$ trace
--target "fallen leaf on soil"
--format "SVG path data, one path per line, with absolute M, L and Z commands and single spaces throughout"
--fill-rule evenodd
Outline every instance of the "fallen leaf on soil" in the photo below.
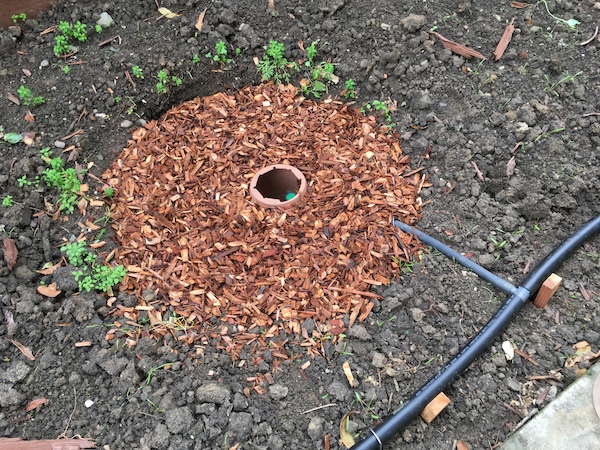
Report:
M 457 43 L 446 38 L 436 32 L 429 32 L 439 38 L 442 43 L 444 47 L 459 55 L 466 57 L 466 58 L 475 57 L 479 59 L 486 60 L 487 58 L 480 53 L 472 49 Z
M 19 342 L 14 340 L 8 339 L 9 343 L 10 342 L 18 348 L 24 356 L 30 360 L 35 360 L 35 358 L 31 350 Z
M 35 133 L 33 132 L 24 132 L 23 135 L 23 141 L 26 145 L 30 146 L 34 143 L 35 139 Z
M 20 142 L 24 139 L 21 133 L 9 132 L 4 135 L 3 139 L 11 144 L 15 144 Z
M 0 449 L 21 450 L 67 450 L 88 449 L 92 449 L 96 448 L 96 443 L 82 439 L 66 439 L 44 440 L 37 440 L 25 441 L 18 438 L 0 438 Z
M 207 10 L 206 7 L 199 16 L 197 21 L 195 25 L 195 27 L 198 31 L 202 31 L 204 18 Z
M 40 406 L 48 402 L 49 400 L 45 398 L 36 398 L 29 403 L 26 408 L 26 412 L 28 412 L 39 407 Z
M 586 341 L 580 341 L 572 346 L 575 350 L 575 355 L 568 358 L 565 362 L 565 367 L 568 368 L 574 366 L 580 362 L 591 361 L 596 359 L 600 357 L 600 351 L 594 353 L 591 349 L 591 345 Z
M 352 373 L 349 362 L 347 361 L 343 363 L 343 369 L 346 376 L 351 387 L 355 387 L 359 383 L 355 379 Z
M 18 255 L 18 251 L 14 240 L 9 238 L 4 238 L 3 241 L 4 255 L 4 259 L 7 264 L 9 270 L 12 270 L 16 262 Z
M 12 102 L 18 106 L 20 106 L 20 101 L 17 97 L 10 93 L 7 93 L 6 96 L 8 100 Z
M 162 7 L 158 9 L 158 12 L 163 16 L 169 19 L 180 16 L 180 14 L 178 14 L 174 13 L 167 8 L 163 7 Z
M 507 164 L 507 168 L 506 172 L 508 177 L 513 176 L 516 165 L 516 159 L 514 155 L 508 162 Z
M 467 445 L 466 445 L 464 441 L 460 440 L 457 440 L 456 443 L 456 450 L 469 450 Z
M 59 263 L 52 265 L 50 264 L 52 263 L 46 263 L 49 265 L 44 265 L 42 269 L 37 271 L 39 273 L 45 275 L 51 275 L 56 269 L 57 268 L 61 266 L 61 265 L 60 261 Z
M 30 111 L 27 111 L 24 117 L 24 120 L 30 123 L 32 123 L 36 120 L 35 119 L 33 115 Z
M 510 3 L 511 7 L 512 7 L 516 9 L 521 9 L 527 7 L 531 5 L 526 3 L 513 1 L 513 2 Z
M 63 291 L 57 289 L 56 284 L 57 283 L 52 283 L 49 285 L 41 285 L 37 287 L 37 292 L 45 297 L 54 298 L 61 294 L 62 292 Z
M 31 71 L 30 71 L 27 69 L 23 68 L 22 71 L 27 77 L 31 77 Z
M 348 449 L 355 445 L 355 441 L 353 436 L 348 430 L 348 423 L 350 419 L 350 416 L 357 413 L 356 411 L 350 411 L 345 414 L 341 421 L 340 426 L 340 438 L 342 442 Z
M 495 60 L 499 60 L 504 53 L 511 39 L 515 29 L 514 24 L 514 17 L 506 27 L 502 36 L 493 54 Z

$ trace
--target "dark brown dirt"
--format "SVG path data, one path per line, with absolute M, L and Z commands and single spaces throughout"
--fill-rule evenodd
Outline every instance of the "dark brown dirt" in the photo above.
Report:
M 39 150 L 48 147 L 70 167 L 93 164 L 85 178 L 90 200 L 102 198 L 101 176 L 131 139 L 131 132 L 182 101 L 261 83 L 253 58 L 263 59 L 270 38 L 284 42 L 289 61 L 306 61 L 305 47 L 319 38 L 317 61 L 331 61 L 340 80 L 324 96 L 338 99 L 347 79 L 356 80 L 356 106 L 388 104 L 395 135 L 415 169 L 423 165 L 432 185 L 420 194 L 428 203 L 417 226 L 516 284 L 555 246 L 598 212 L 600 185 L 600 115 L 598 37 L 587 43 L 597 27 L 598 8 L 593 2 L 546 1 L 515 10 L 509 3 L 392 1 L 277 2 L 271 12 L 266 1 L 252 8 L 240 1 L 164 1 L 159 4 L 181 15 L 170 19 L 160 16 L 153 1 L 134 0 L 126 2 L 68 1 L 0 35 L 0 124 L 6 132 L 35 132 L 33 144 L 0 142 L 0 184 L 3 199 L 10 194 L 15 204 L 1 207 L 2 238 L 14 238 L 19 254 L 14 268 L 0 265 L 0 303 L 4 313 L 0 333 L 0 435 L 30 439 L 83 436 L 108 449 L 286 449 L 323 448 L 326 434 L 333 449 L 339 449 L 339 423 L 348 410 L 358 410 L 349 427 L 358 436 L 391 412 L 440 369 L 490 318 L 506 296 L 433 251 L 385 276 L 394 279 L 390 286 L 375 288 L 385 299 L 375 301 L 370 316 L 335 339 L 305 320 L 301 332 L 321 342 L 322 355 L 311 359 L 301 347 L 302 335 L 256 331 L 268 348 L 255 356 L 246 348 L 234 364 L 216 338 L 183 345 L 178 338 L 187 325 L 167 311 L 164 339 L 152 337 L 148 316 L 114 319 L 111 309 L 135 308 L 139 300 L 122 292 L 112 297 L 95 292 L 81 294 L 68 268 L 47 276 L 36 271 L 61 259 L 60 245 L 83 234 L 90 243 L 101 236 L 109 244 L 97 250 L 104 258 L 113 246 L 103 207 L 88 206 L 86 216 L 47 213 L 57 202 L 56 190 L 40 185 L 19 185 L 19 179 L 34 180 L 46 167 Z M 557 271 L 564 281 L 546 310 L 527 305 L 494 346 L 445 392 L 452 402 L 429 426 L 417 418 L 389 448 L 448 449 L 459 438 L 473 449 L 495 448 L 540 400 L 543 407 L 588 365 L 564 367 L 577 342 L 586 340 L 596 352 L 600 343 L 600 241 L 595 237 Z M 53 55 L 55 31 L 44 32 L 63 21 L 88 23 L 88 40 L 78 43 L 75 55 L 60 59 Z M 468 59 L 450 53 L 430 31 L 491 57 L 504 29 L 514 16 L 515 33 L 500 61 Z M 38 106 L 17 105 L 11 99 L 23 85 L 46 101 Z M 223 39 L 232 61 L 222 65 L 204 56 Z M 508 339 L 539 365 L 519 356 L 509 363 L 500 347 Z M 64 292 L 54 300 L 38 295 L 37 286 L 55 282 Z M 109 13 L 115 23 L 98 34 L 93 27 L 103 11 Z M 165 93 L 157 93 L 158 71 L 165 70 L 170 79 Z M 284 347 L 291 358 L 274 370 L 274 355 Z M 350 387 L 341 365 L 348 362 L 359 385 Z M 43 397 L 50 401 L 26 413 L 30 401 Z M 28 359 L 11 341 L 31 349 L 34 359 Z M 200 33 L 193 27 L 205 7 L 204 25 Z M 140 66 L 145 78 L 134 77 L 132 66 Z M 291 83 L 300 87 L 302 74 L 293 74 Z M 214 316 L 210 323 L 218 331 L 223 321 Z M 555 18 L 580 22 L 571 27 Z

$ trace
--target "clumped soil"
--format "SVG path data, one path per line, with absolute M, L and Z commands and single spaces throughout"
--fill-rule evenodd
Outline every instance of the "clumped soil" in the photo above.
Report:
M 418 226 L 515 284 L 555 246 L 598 212 L 600 185 L 600 114 L 598 38 L 588 42 L 597 27 L 598 5 L 592 2 L 547 1 L 553 16 L 580 21 L 572 30 L 548 14 L 544 2 L 514 9 L 509 2 L 407 2 L 371 1 L 276 2 L 272 12 L 266 1 L 252 8 L 240 1 L 165 1 L 159 4 L 181 15 L 170 19 L 159 16 L 155 2 L 134 0 L 126 2 L 61 1 L 53 9 L 0 34 L 0 124 L 6 132 L 35 132 L 33 145 L 1 143 L 0 179 L 2 199 L 11 194 L 15 205 L 1 208 L 2 237 L 15 239 L 19 257 L 11 271 L 2 257 L 0 287 L 3 321 L 0 327 L 0 435 L 30 439 L 81 436 L 95 440 L 101 449 L 284 449 L 339 448 L 339 422 L 352 409 L 351 432 L 360 434 L 398 407 L 477 332 L 506 296 L 432 250 L 424 252 L 420 262 L 401 264 L 389 286 L 377 287 L 371 314 L 337 337 L 321 334 L 319 355 L 307 355 L 295 333 L 270 337 L 264 329 L 265 350 L 233 360 L 216 338 L 197 343 L 179 339 L 187 324 L 179 321 L 158 338 L 142 314 L 134 321 L 110 312 L 136 307 L 139 299 L 121 291 L 115 295 L 80 292 L 68 268 L 47 276 L 38 272 L 46 262 L 59 263 L 62 243 L 84 234 L 91 243 L 98 235 L 87 222 L 103 227 L 106 207 L 88 205 L 86 215 L 52 215 L 56 192 L 32 185 L 19 187 L 20 177 L 32 179 L 46 168 L 38 151 L 46 147 L 82 166 L 93 164 L 85 179 L 90 185 L 89 198 L 102 199 L 101 176 L 131 139 L 133 131 L 183 101 L 261 83 L 253 58 L 262 58 L 270 38 L 285 42 L 288 60 L 307 59 L 299 44 L 320 40 L 317 60 L 332 60 L 339 80 L 323 98 L 337 98 L 349 77 L 356 81 L 356 104 L 389 102 L 395 136 L 414 170 L 422 166 L 430 184 L 420 194 L 425 206 Z M 429 426 L 417 418 L 389 448 L 447 449 L 459 438 L 473 448 L 492 448 L 504 440 L 523 418 L 565 388 L 589 362 L 565 368 L 574 344 L 586 339 L 596 351 L 600 343 L 600 240 L 595 237 L 558 270 L 564 282 L 545 310 L 527 305 L 496 343 L 445 392 L 453 402 Z M 74 56 L 59 60 L 52 53 L 56 31 L 43 32 L 63 21 L 94 24 L 105 11 L 115 22 L 99 34 L 91 29 Z M 506 52 L 500 61 L 466 59 L 445 49 L 430 30 L 490 57 L 504 29 L 514 16 L 516 30 Z M 220 39 L 227 43 L 233 61 L 223 66 L 204 57 Z M 30 107 L 10 101 L 22 84 L 46 102 Z M 56 299 L 39 296 L 37 286 L 54 282 L 64 291 Z M 524 355 L 507 362 L 501 347 L 502 340 L 511 340 Z M 158 71 L 180 78 L 182 83 L 169 82 L 165 93 L 157 93 Z M 315 339 L 320 330 L 309 319 L 301 323 L 302 333 Z M 109 228 L 99 253 L 105 257 L 113 247 Z M 342 363 L 347 362 L 359 384 L 350 387 Z M 26 406 L 35 398 L 48 398 L 48 402 L 27 413 Z M 291 357 L 278 364 L 276 355 L 283 346 Z M 29 348 L 35 359 L 27 358 L 11 340 Z M 200 33 L 193 27 L 205 7 L 204 25 Z M 133 76 L 132 66 L 142 67 L 144 79 Z

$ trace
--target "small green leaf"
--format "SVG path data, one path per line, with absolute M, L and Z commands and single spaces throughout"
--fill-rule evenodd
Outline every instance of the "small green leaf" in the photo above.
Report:
M 16 144 L 22 141 L 23 140 L 23 136 L 19 133 L 10 132 L 5 134 L 4 139 L 11 144 Z
M 565 22 L 569 27 L 573 28 L 577 25 L 581 23 L 575 19 L 568 19 L 570 20 L 566 20 Z

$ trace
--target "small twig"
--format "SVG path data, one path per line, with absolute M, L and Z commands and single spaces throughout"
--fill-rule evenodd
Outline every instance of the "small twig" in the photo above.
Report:
M 532 357 L 523 351 L 520 350 L 515 348 L 514 350 L 515 352 L 516 353 L 536 366 L 540 366 L 539 365 L 536 361 L 532 359 Z
M 471 163 L 475 170 L 477 175 L 478 179 L 483 182 L 484 180 L 483 174 L 482 173 L 478 167 L 475 161 L 471 161 Z
M 591 113 L 587 113 L 583 115 L 583 117 L 596 116 L 600 116 L 600 112 L 593 112 Z
M 116 39 L 118 39 L 120 44 L 121 37 L 118 35 L 113 37 L 112 37 L 103 41 L 98 44 L 98 47 L 101 47 L 110 43 Z
M 300 414 L 305 414 L 318 410 L 333 406 L 334 406 L 338 405 L 334 403 L 329 403 L 331 404 L 328 404 L 313 408 L 305 411 Z
M 593 36 L 587 40 L 583 42 L 582 41 L 579 45 L 583 46 L 588 44 L 594 40 L 598 34 L 599 28 L 600 27 L 596 26 L 595 32 Z
M 73 388 L 75 400 L 74 401 L 74 406 L 69 418 L 67 421 L 64 431 L 56 438 L 58 439 L 67 438 L 66 434 L 75 412 L 77 407 L 77 393 L 75 387 Z
M 510 431 L 514 432 L 524 425 L 527 421 L 531 419 L 539 410 L 536 408 L 534 408 Z

